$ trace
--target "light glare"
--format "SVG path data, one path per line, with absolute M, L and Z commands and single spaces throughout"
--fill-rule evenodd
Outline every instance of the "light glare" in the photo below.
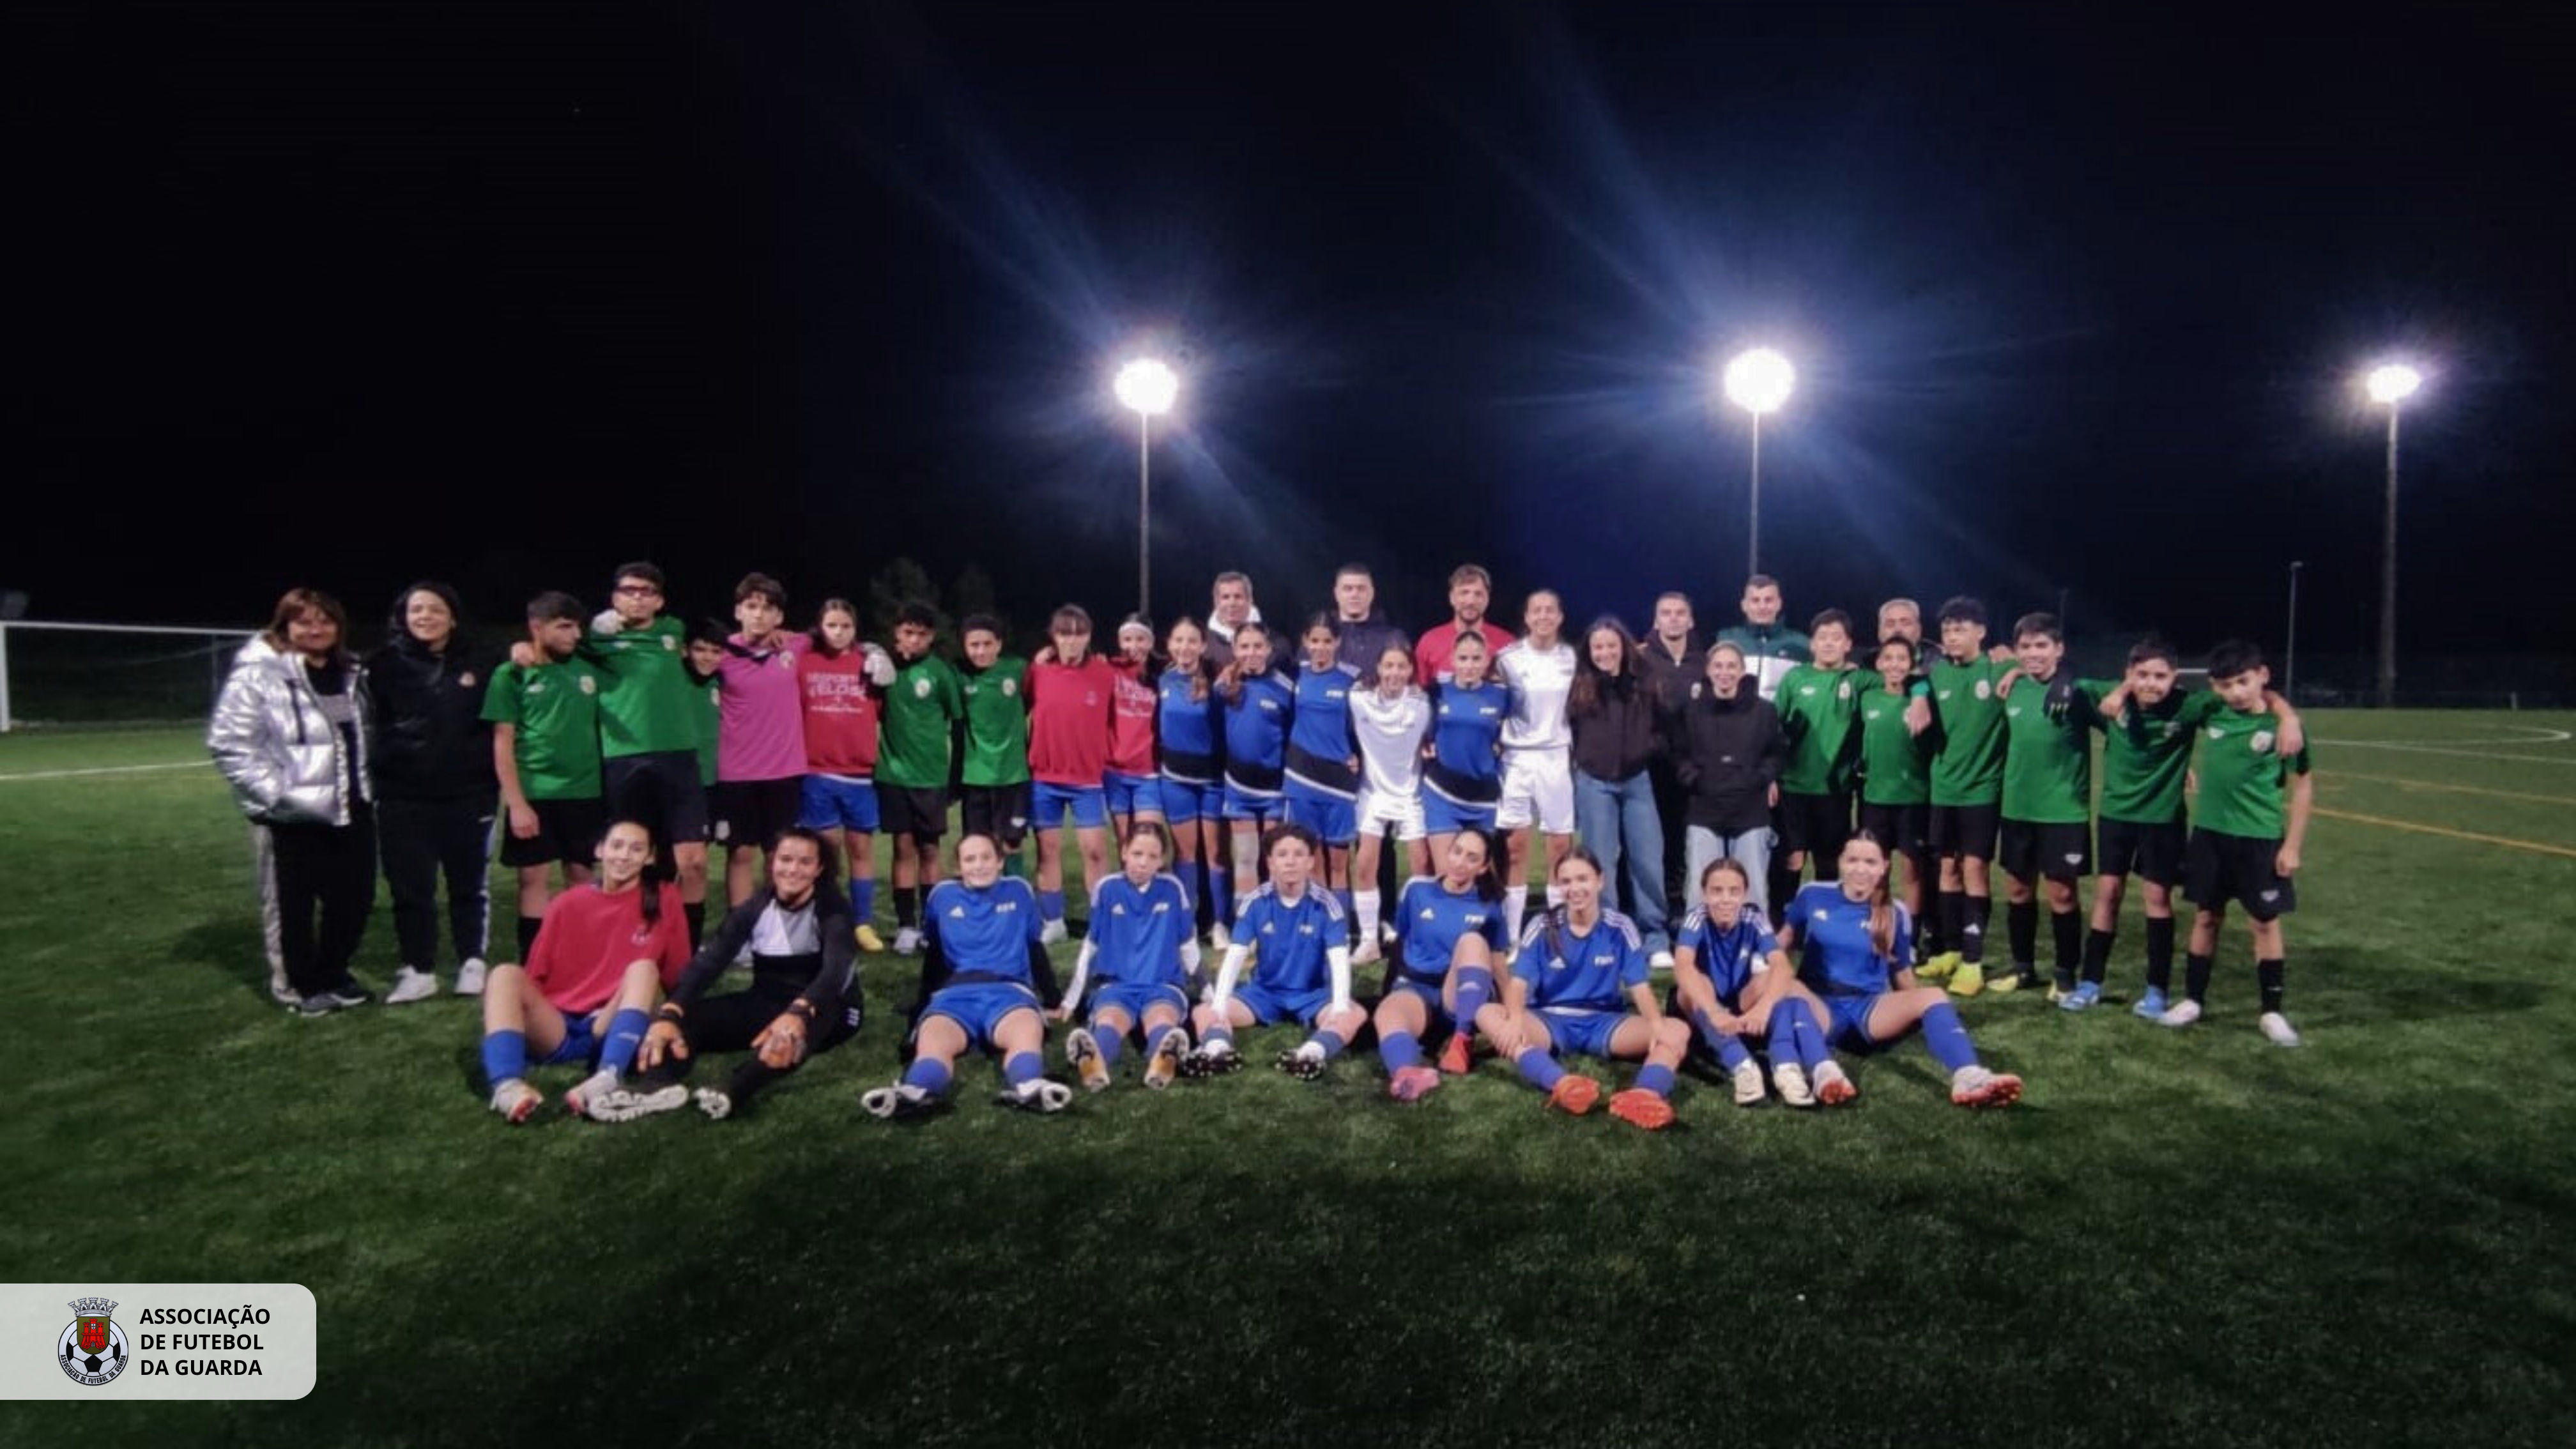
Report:
M 1169 411 L 1177 399 L 1178 379 L 1173 370 L 1159 360 L 1148 358 L 1128 362 L 1117 373 L 1114 384 L 1115 394 L 1122 405 L 1146 416 L 1160 415 Z
M 1723 376 L 1723 389 L 1729 400 L 1757 415 L 1775 411 L 1784 404 L 1794 387 L 1795 373 L 1793 366 L 1782 354 L 1767 348 L 1755 348 L 1738 355 L 1727 364 Z
M 2422 380 L 2420 373 L 2412 367 L 2401 364 L 2387 364 L 2374 369 L 2367 375 L 2365 386 L 2374 403 L 2393 404 L 2414 394 L 2420 387 Z

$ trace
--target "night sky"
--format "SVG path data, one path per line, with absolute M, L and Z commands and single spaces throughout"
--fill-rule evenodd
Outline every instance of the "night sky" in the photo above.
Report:
M 1745 558 L 1746 424 L 1714 401 L 1714 362 L 1757 341 L 1799 360 L 1801 390 L 1764 430 L 1764 563 L 1786 580 L 1792 613 L 1975 590 L 2003 616 L 2069 595 L 2079 637 L 2164 627 L 2189 649 L 2236 631 L 2278 640 L 2289 561 L 2303 558 L 2302 649 L 2361 651 L 2375 628 L 2384 432 L 2355 385 L 2365 363 L 2402 351 L 2432 376 L 2405 420 L 2404 653 L 2571 653 L 2544 596 L 2575 527 L 2567 110 L 2550 53 L 2520 23 L 2456 8 L 2385 26 L 2287 29 L 2238 9 L 1871 14 L 1782 7 L 442 5 L 22 9 L 11 18 L 14 352 L 0 586 L 30 591 L 36 617 L 253 624 L 288 583 L 326 586 L 371 619 L 406 578 L 446 576 L 495 623 L 542 586 L 600 594 L 619 559 L 659 558 L 690 612 L 720 612 L 740 571 L 770 569 L 806 604 L 908 553 L 943 583 L 980 564 L 1023 625 L 1067 597 L 1114 617 L 1134 603 L 1136 425 L 1107 396 L 1114 363 L 1151 338 L 1184 370 L 1183 405 L 1154 447 L 1157 615 L 1202 608 L 1216 567 L 1249 569 L 1274 619 L 1321 605 L 1334 563 L 1370 559 L 1399 623 L 1433 623 L 1450 563 L 1484 561 L 1507 594 L 1554 583 L 1577 621 L 1682 586 L 1727 622 Z

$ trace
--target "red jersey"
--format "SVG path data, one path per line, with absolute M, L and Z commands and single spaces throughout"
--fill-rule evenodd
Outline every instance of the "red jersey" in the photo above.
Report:
M 818 647 L 798 657 L 808 772 L 861 779 L 872 778 L 879 751 L 879 703 L 865 679 L 866 652 L 857 647 L 829 656 Z
M 691 958 L 687 927 L 677 886 L 668 881 L 610 894 L 594 883 L 569 889 L 550 902 L 526 964 L 529 977 L 547 1001 L 568 1014 L 596 1011 L 614 998 L 628 964 L 641 960 L 656 961 L 665 990 L 676 982 Z M 642 890 L 659 891 L 659 920 L 648 926 L 642 916 Z
M 1106 766 L 1113 773 L 1135 776 L 1151 776 L 1157 772 L 1155 729 L 1159 701 L 1155 683 L 1144 678 L 1144 666 L 1127 663 L 1124 659 L 1114 662 L 1112 738 Z
M 1102 784 L 1111 748 L 1113 698 L 1118 674 L 1105 657 L 1093 651 L 1078 666 L 1056 662 L 1032 663 L 1027 667 L 1024 688 L 1029 705 L 1029 766 L 1033 779 L 1051 785 L 1095 789 Z
M 1415 646 L 1416 684 L 1424 688 L 1448 680 L 1451 670 L 1451 660 L 1459 631 L 1453 621 L 1444 623 L 1424 633 Z M 1488 621 L 1480 621 L 1476 629 L 1488 645 L 1489 655 L 1496 655 L 1516 637 Z M 1494 676 L 1489 666 L 1488 679 Z

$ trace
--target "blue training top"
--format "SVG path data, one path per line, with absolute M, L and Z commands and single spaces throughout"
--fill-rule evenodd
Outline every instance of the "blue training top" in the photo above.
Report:
M 1473 806 L 1493 803 L 1499 796 L 1500 762 L 1497 754 L 1501 731 L 1510 710 L 1510 692 L 1504 685 L 1490 680 L 1470 690 L 1449 682 L 1436 686 L 1430 737 L 1435 750 L 1425 780 L 1427 787 L 1456 803 Z
M 1506 948 L 1504 912 L 1500 902 L 1483 900 L 1472 886 L 1465 892 L 1452 893 L 1440 878 L 1417 876 L 1406 883 L 1391 923 L 1398 934 L 1397 963 L 1405 976 L 1434 986 L 1444 980 L 1459 941 L 1470 934 L 1482 936 L 1498 961 Z
M 1275 885 L 1265 883 L 1245 906 L 1230 938 L 1256 952 L 1252 981 L 1266 989 L 1289 994 L 1313 992 L 1330 986 L 1328 955 L 1330 947 L 1347 943 L 1346 917 L 1334 894 L 1309 885 L 1294 903 L 1280 896 Z
M 1295 691 L 1285 677 L 1275 671 L 1241 681 L 1240 698 L 1223 704 L 1225 769 L 1226 779 L 1244 792 L 1276 794 L 1280 788 L 1288 735 L 1295 710 Z
M 1875 952 L 1868 933 L 1869 904 L 1850 900 L 1836 883 L 1816 882 L 1803 887 L 1788 906 L 1784 928 L 1795 932 L 1800 944 L 1800 979 L 1814 990 L 1828 995 L 1868 995 L 1890 990 L 1892 973 L 1913 963 L 1911 917 L 1901 904 L 1892 905 L 1895 919 L 1893 953 L 1885 958 Z
M 1191 699 L 1192 676 L 1176 667 L 1165 670 L 1159 679 L 1156 730 L 1162 773 L 1167 777 L 1190 784 L 1213 785 L 1219 780 L 1223 701 L 1211 685 L 1203 698 Z
M 1712 924 L 1704 907 L 1691 909 L 1673 938 L 1676 950 L 1687 948 L 1695 952 L 1695 964 L 1711 981 L 1721 1004 L 1730 1012 L 1740 1011 L 1744 992 L 1757 974 L 1768 969 L 1765 962 L 1779 944 L 1770 929 L 1750 906 L 1740 909 L 1733 925 L 1721 929 Z
M 953 877 L 932 887 L 924 905 L 923 926 L 926 935 L 940 946 L 953 972 L 1006 978 L 1033 986 L 1027 947 L 1038 938 L 1042 926 L 1036 893 L 1026 880 L 1006 876 L 979 890 Z
M 1338 663 L 1327 669 L 1302 668 L 1295 689 L 1294 717 L 1288 738 L 1286 765 L 1289 778 L 1304 789 L 1344 799 L 1354 799 L 1360 776 L 1350 761 L 1357 753 L 1356 735 L 1351 725 L 1349 702 L 1357 683 L 1356 671 Z
M 1087 940 L 1094 948 L 1091 969 L 1099 983 L 1132 986 L 1183 986 L 1187 978 L 1180 951 L 1194 933 L 1194 915 L 1177 878 L 1169 873 L 1156 875 L 1140 889 L 1122 871 L 1105 877 L 1093 891 Z
M 1583 1012 L 1623 1012 L 1629 1009 L 1627 989 L 1648 983 L 1650 966 L 1637 929 L 1629 916 L 1605 907 L 1589 933 L 1578 932 L 1560 909 L 1544 912 L 1531 918 L 1525 925 L 1511 974 L 1529 984 L 1528 1005 L 1534 1009 Z

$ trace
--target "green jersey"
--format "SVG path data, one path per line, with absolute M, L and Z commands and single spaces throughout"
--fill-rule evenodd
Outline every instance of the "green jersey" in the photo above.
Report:
M 897 671 L 885 694 L 880 723 L 880 748 L 874 778 L 881 783 L 911 789 L 945 789 L 950 775 L 953 725 L 965 716 L 958 672 L 945 658 L 927 653 L 909 662 L 896 658 Z
M 2073 697 L 2061 719 L 2050 719 L 2046 699 L 2053 682 L 2026 676 L 2018 680 L 2003 706 L 2004 730 L 2008 743 L 2004 761 L 2002 815 L 2004 819 L 2037 824 L 2083 824 L 2091 820 L 2092 697 L 2082 682 L 2074 682 Z
M 2132 698 L 2119 721 L 2096 717 L 2096 727 L 2103 731 L 2101 816 L 2105 819 L 2144 824 L 2181 824 L 2186 817 L 2184 792 L 2195 733 L 2223 704 L 2214 693 L 2173 691 L 2154 706 L 2141 706 Z M 2097 700 L 2109 692 L 2106 688 L 2095 695 Z
M 1873 687 L 1861 696 L 1856 707 L 1860 725 L 1861 797 L 1865 803 L 1886 806 L 1925 805 L 1930 799 L 1928 763 L 1938 739 L 1937 730 L 1928 728 L 1920 737 L 1908 732 L 1904 717 L 1911 695 Z
M 964 713 L 968 725 L 961 781 L 970 786 L 1012 785 L 1029 780 L 1027 707 L 1024 692 L 1026 661 L 1004 655 L 988 670 L 963 674 Z
M 686 629 L 679 621 L 664 616 L 644 626 L 607 633 L 592 630 L 581 644 L 580 656 L 598 667 L 604 677 L 600 698 L 602 749 L 607 759 L 698 748 L 699 729 L 692 692 L 695 686 L 686 666 Z
M 2309 774 L 2310 752 L 2304 748 L 2294 757 L 2283 758 L 2278 749 L 2279 719 L 2269 711 L 2250 714 L 2223 707 L 2212 712 L 2198 731 L 2200 788 L 2195 824 L 2202 829 L 2255 839 L 2278 840 L 2284 836 L 2285 814 L 2282 787 L 2291 773 Z
M 1808 663 L 1791 667 L 1780 681 L 1773 699 L 1790 751 L 1777 784 L 1784 793 L 1823 795 L 1849 789 L 1857 750 L 1856 720 L 1863 682 L 1876 680 L 1848 666 L 1834 671 Z
M 2004 702 L 1995 692 L 1996 683 L 2012 665 L 1980 656 L 1963 665 L 1937 658 L 1928 669 L 1935 712 L 1943 737 L 1930 771 L 1931 801 L 1934 806 L 1996 805 L 2002 796 L 2006 744 Z
M 695 745 L 702 786 L 712 786 L 718 781 L 722 690 L 720 677 L 711 676 L 701 680 L 691 674 L 692 702 L 691 708 L 697 733 Z
M 513 756 L 522 793 L 527 800 L 588 800 L 602 797 L 599 700 L 603 676 L 598 669 L 577 657 L 561 663 L 549 662 L 525 669 L 506 661 L 493 672 L 480 718 L 513 728 Z

